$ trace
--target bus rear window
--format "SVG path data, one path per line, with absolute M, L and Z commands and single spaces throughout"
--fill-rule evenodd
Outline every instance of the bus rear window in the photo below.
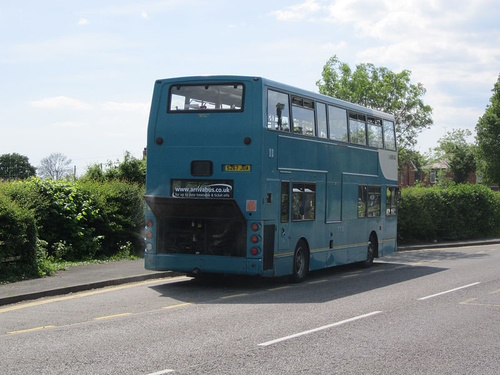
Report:
M 243 102 L 244 86 L 240 83 L 231 83 L 229 84 L 191 85 L 175 85 L 170 88 L 169 101 L 168 107 L 170 112 L 208 111 L 243 111 Z

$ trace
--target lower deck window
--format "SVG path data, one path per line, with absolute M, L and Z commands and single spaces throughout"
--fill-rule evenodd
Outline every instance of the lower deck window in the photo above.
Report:
M 375 186 L 360 185 L 358 188 L 358 218 L 371 217 L 381 217 L 381 187 Z
M 316 185 L 312 183 L 293 183 L 292 188 L 292 221 L 298 221 L 315 220 L 315 197 Z
M 386 216 L 396 216 L 397 214 L 397 200 L 398 188 L 396 187 L 389 187 L 387 188 L 386 199 Z
M 290 198 L 289 200 L 290 183 L 288 182 L 282 182 L 281 185 L 281 222 L 284 223 L 289 222 L 289 211 Z

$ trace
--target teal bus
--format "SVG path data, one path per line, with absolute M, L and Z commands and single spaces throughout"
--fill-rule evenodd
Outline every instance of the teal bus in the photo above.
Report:
M 396 251 L 397 209 L 397 153 L 394 116 L 385 113 L 259 77 L 235 76 L 194 76 L 159 80 L 155 82 L 148 127 L 147 152 L 145 252 L 145 268 L 152 270 L 171 270 L 195 275 L 210 274 L 237 274 L 270 277 L 289 276 L 296 282 L 304 281 L 309 271 L 352 263 L 370 267 L 374 259 Z

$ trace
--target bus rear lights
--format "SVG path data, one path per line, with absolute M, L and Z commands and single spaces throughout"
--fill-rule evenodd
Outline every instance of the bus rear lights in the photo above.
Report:
M 250 137 L 245 137 L 244 140 L 244 144 L 246 145 L 250 145 L 252 141 Z
M 152 228 L 153 226 L 153 222 L 152 220 L 148 220 L 146 223 L 147 228 Z
M 254 243 L 254 244 L 259 242 L 260 241 L 260 237 L 259 236 L 254 234 L 254 235 L 251 236 L 251 242 Z
M 258 255 L 260 253 L 260 249 L 257 247 L 252 247 L 250 250 L 251 255 L 254 256 Z
M 251 226 L 252 231 L 256 232 L 257 231 L 260 229 L 260 225 L 257 223 L 252 223 Z
M 152 244 L 150 243 L 149 242 L 146 246 L 146 250 L 149 251 L 153 250 L 152 249 Z
M 164 141 L 162 137 L 157 137 L 155 140 L 156 144 L 161 145 L 162 145 Z
M 146 233 L 146 237 L 149 241 L 150 240 L 153 238 L 153 233 L 151 231 L 147 231 Z

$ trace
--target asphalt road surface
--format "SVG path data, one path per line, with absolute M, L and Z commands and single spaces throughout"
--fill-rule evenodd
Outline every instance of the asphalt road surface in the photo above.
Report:
M 283 280 L 236 278 L 202 281 L 181 277 L 129 284 L 0 307 L 0 374 L 13 374 L 252 374 L 500 374 L 500 245 L 494 245 L 401 252 L 379 260 L 369 270 L 349 266 L 311 273 L 307 281 L 300 284 L 290 284 Z

